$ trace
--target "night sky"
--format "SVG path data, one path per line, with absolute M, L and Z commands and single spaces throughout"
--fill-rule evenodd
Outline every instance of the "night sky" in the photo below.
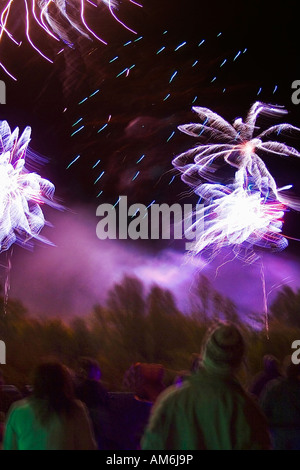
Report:
M 128 1 L 119 2 L 117 14 L 136 34 L 125 28 L 112 17 L 106 5 L 99 4 L 97 8 L 87 3 L 86 16 L 89 26 L 109 44 L 85 38 L 71 30 L 72 48 L 53 40 L 32 22 L 32 39 L 54 62 L 48 63 L 29 45 L 25 35 L 25 14 L 22 3 L 12 7 L 7 27 L 22 45 L 18 47 L 4 35 L 0 41 L 0 60 L 18 80 L 13 80 L 0 69 L 0 78 L 6 84 L 6 104 L 0 104 L 0 120 L 7 120 L 12 128 L 30 125 L 32 129 L 31 149 L 48 158 L 48 163 L 41 167 L 39 173 L 56 184 L 56 199 L 67 208 L 61 212 L 45 207 L 46 218 L 53 226 L 44 228 L 43 232 L 56 246 L 36 244 L 31 252 L 15 245 L 12 261 L 11 297 L 20 298 L 34 314 L 68 317 L 87 314 L 94 304 L 105 301 L 107 290 L 125 274 L 136 275 L 148 285 L 156 283 L 173 291 L 182 309 L 187 309 L 195 275 L 199 270 L 210 279 L 214 286 L 236 303 L 242 314 L 262 308 L 260 265 L 249 266 L 237 261 L 229 263 L 216 274 L 216 269 L 222 262 L 222 255 L 210 266 L 200 258 L 188 265 L 185 261 L 183 244 L 172 241 L 101 241 L 96 236 L 96 207 L 103 203 L 116 204 L 120 195 L 128 196 L 128 204 L 197 203 L 197 198 L 181 180 L 171 163 L 174 157 L 194 145 L 193 139 L 177 130 L 177 125 L 198 121 L 191 106 L 203 106 L 213 110 L 231 122 L 237 117 L 244 117 L 255 100 L 284 106 L 288 112 L 283 121 L 300 127 L 300 106 L 292 102 L 292 83 L 300 78 L 297 30 L 296 1 L 275 2 L 200 2 L 196 0 L 141 0 L 141 7 Z M 299 242 L 291 240 L 285 252 L 264 255 L 267 291 L 274 294 L 283 283 L 299 288 Z M 264 160 L 279 186 L 293 184 L 293 196 L 300 197 L 300 160 L 273 156 Z M 299 214 L 291 211 L 285 214 L 284 235 L 299 239 Z M 3 285 L 5 276 L 6 253 L 2 253 L 1 258 Z M 300 137 L 286 142 L 300 150 Z M 279 123 L 269 120 L 266 127 Z

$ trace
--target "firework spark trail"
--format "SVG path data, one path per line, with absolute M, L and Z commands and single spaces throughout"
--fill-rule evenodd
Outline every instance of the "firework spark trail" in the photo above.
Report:
M 204 69 L 203 49 L 196 46 L 203 44 L 203 40 L 195 38 L 191 40 L 179 34 L 176 38 L 169 35 L 167 30 L 161 30 L 160 43 L 154 45 L 147 40 L 147 36 L 140 36 L 132 41 L 127 41 L 119 46 L 110 57 L 106 59 L 105 77 L 102 82 L 100 88 L 95 84 L 96 91 L 92 94 L 85 96 L 76 104 L 84 108 L 76 113 L 73 122 L 84 115 L 82 123 L 95 139 L 95 147 L 99 147 L 99 137 L 107 141 L 114 130 L 114 125 L 120 122 L 121 112 L 126 112 L 129 120 L 132 115 L 132 108 L 120 112 L 120 108 L 110 110 L 114 115 L 114 122 L 109 126 L 103 122 L 105 118 L 101 114 L 101 109 L 108 101 L 108 94 L 112 104 L 119 102 L 122 107 L 124 101 L 121 94 L 128 96 L 128 100 L 135 103 L 134 110 L 142 107 L 142 114 L 147 116 L 149 107 L 145 108 L 145 97 L 152 106 L 165 106 L 165 116 L 170 115 L 170 108 L 179 100 L 189 101 L 192 106 L 197 100 L 193 88 L 199 87 L 199 77 L 201 64 L 201 79 L 205 85 L 212 88 L 216 86 L 210 83 L 209 79 L 211 72 L 207 65 Z M 139 178 L 128 177 L 128 184 L 137 187 L 141 177 L 149 180 L 149 171 L 150 159 L 146 158 L 141 166 Z M 175 140 L 177 127 L 172 122 L 172 128 L 166 129 L 165 142 L 172 145 Z M 72 127 L 70 135 L 76 136 L 76 142 L 80 144 L 78 136 L 84 141 L 84 133 Z M 100 181 L 101 195 L 106 193 L 105 186 L 108 182 L 109 172 L 106 172 L 105 177 Z M 206 44 L 215 44 L 216 38 L 216 32 L 212 32 L 211 37 L 206 39 Z M 78 153 L 78 144 L 69 159 L 73 163 Z M 141 153 L 148 154 L 149 143 L 144 140 L 145 150 Z M 140 90 L 147 93 L 147 99 L 144 94 L 138 103 Z M 143 83 L 141 76 L 148 77 L 146 87 Z M 229 56 L 225 68 L 231 65 Z M 219 66 L 219 61 L 214 61 L 212 66 Z M 83 165 L 84 159 L 80 159 L 77 165 Z M 191 83 L 190 89 L 186 85 L 186 79 Z M 219 45 L 223 47 L 222 40 L 218 39 Z M 175 176 L 171 179 L 170 184 L 175 180 Z M 89 116 L 95 112 L 93 119 Z M 107 164 L 103 158 L 102 165 Z M 155 86 L 148 87 L 153 82 Z M 101 136 L 95 137 L 95 132 Z M 233 68 L 235 63 L 231 60 Z M 139 158 L 138 154 L 135 161 Z M 149 67 L 153 62 L 153 66 Z
M 257 152 L 265 152 L 285 156 L 295 156 L 300 157 L 300 153 L 295 149 L 279 142 L 261 140 L 272 133 L 290 133 L 294 131 L 300 131 L 300 129 L 288 124 L 281 124 L 270 128 L 254 137 L 256 129 L 256 120 L 260 113 L 273 116 L 287 114 L 283 108 L 257 102 L 251 108 L 245 121 L 239 118 L 231 125 L 221 117 L 207 108 L 193 107 L 193 109 L 204 122 L 202 124 L 194 123 L 178 126 L 181 131 L 191 136 L 201 139 L 212 140 L 210 144 L 201 144 L 177 156 L 173 161 L 173 165 L 183 171 L 183 180 L 189 184 L 193 184 L 193 180 L 197 173 L 197 180 L 201 179 L 211 182 L 216 182 L 215 174 L 217 170 L 224 161 L 234 168 L 241 170 L 237 174 L 241 180 L 241 184 L 246 185 L 249 177 L 253 178 L 256 189 L 265 191 L 266 181 L 268 189 L 276 199 L 281 199 L 275 181 L 262 159 L 258 156 Z M 192 156 L 194 163 L 188 163 Z
M 8 302 L 10 286 L 10 277 L 12 265 L 12 259 L 13 249 L 11 246 L 11 249 L 6 252 L 7 256 L 7 262 L 5 279 L 4 286 L 4 296 L 3 301 L 4 303 L 3 308 L 4 314 L 6 314 Z
M 268 294 L 267 296 L 266 287 L 266 282 L 265 278 L 264 265 L 262 259 L 261 262 L 261 277 L 262 283 L 263 297 L 263 301 L 265 320 L 265 327 L 267 335 L 267 339 L 269 339 L 269 316 L 267 300 Z
M 194 123 L 178 126 L 181 131 L 205 142 L 179 155 L 173 160 L 173 164 L 182 174 L 182 180 L 192 187 L 203 202 L 202 208 L 198 210 L 196 221 L 190 229 L 194 231 L 195 225 L 201 223 L 203 229 L 192 247 L 191 256 L 211 250 L 209 261 L 219 254 L 223 247 L 230 247 L 237 258 L 249 263 L 260 260 L 261 264 L 260 272 L 263 292 L 263 306 L 265 317 L 265 326 L 268 337 L 269 331 L 269 324 L 265 273 L 260 251 L 265 250 L 281 251 L 287 247 L 288 239 L 282 233 L 284 212 L 291 208 L 300 211 L 300 202 L 281 193 L 290 188 L 291 184 L 280 189 L 258 153 L 263 152 L 284 156 L 293 156 L 300 157 L 300 152 L 284 143 L 262 140 L 272 134 L 299 132 L 300 129 L 286 123 L 273 126 L 255 136 L 259 129 L 256 123 L 258 116 L 264 114 L 270 116 L 281 116 L 287 112 L 278 106 L 257 102 L 252 105 L 245 121 L 239 118 L 231 125 L 217 114 L 206 108 L 196 107 L 192 108 L 202 120 L 202 124 Z M 234 173 L 230 184 L 222 184 L 222 178 L 217 174 L 224 162 L 232 168 Z
M 32 238 L 51 244 L 48 240 L 40 235 L 40 233 L 45 224 L 45 219 L 40 205 L 47 204 L 57 209 L 63 209 L 53 199 L 54 189 L 54 185 L 49 181 L 43 178 L 36 173 L 30 172 L 25 168 L 25 158 L 28 145 L 30 140 L 31 129 L 28 125 L 19 138 L 19 130 L 17 127 L 12 133 L 7 121 L 0 121 L 0 252 L 7 250 L 16 242 L 20 243 L 23 247 Z
M 53 60 L 46 56 L 32 40 L 30 34 L 32 23 L 36 24 L 52 39 L 65 44 L 70 47 L 75 47 L 66 28 L 59 18 L 62 18 L 72 31 L 91 40 L 94 38 L 107 46 L 107 42 L 99 36 L 88 26 L 85 13 L 86 2 L 96 8 L 101 4 L 107 5 L 110 12 L 114 19 L 133 34 L 138 34 L 118 18 L 114 11 L 117 6 L 117 4 L 111 0 L 97 0 L 97 4 L 88 0 L 23 0 L 25 20 L 25 31 L 28 42 L 43 58 L 53 64 Z M 5 0 L 6 3 L 0 12 L 0 43 L 4 34 L 8 36 L 17 46 L 22 45 L 13 36 L 6 26 L 11 16 L 13 24 L 13 14 L 18 11 L 13 8 L 17 3 L 20 11 L 20 0 Z M 0 66 L 12 79 L 16 80 L 16 78 L 6 67 L 0 60 Z M 134 2 L 130 2 L 140 7 L 143 6 Z
M 5 31 L 8 36 L 15 44 L 19 45 L 12 36 L 6 29 L 6 25 L 9 13 L 10 7 L 13 1 L 14 0 L 10 0 L 4 9 L 1 14 L 0 21 L 1 21 L 0 26 L 0 42 Z M 0 60 L 0 66 L 8 76 L 10 76 L 13 80 L 17 81 L 16 77 L 11 74 Z
M 182 180 L 194 188 L 195 193 L 200 196 L 204 203 L 203 215 L 204 223 L 204 233 L 195 245 L 195 252 L 199 253 L 211 244 L 218 252 L 222 247 L 231 245 L 238 250 L 245 245 L 282 250 L 287 246 L 287 239 L 281 234 L 283 213 L 290 207 L 300 211 L 300 203 L 282 194 L 282 191 L 289 187 L 278 188 L 274 179 L 258 154 L 262 151 L 278 155 L 300 157 L 300 153 L 295 149 L 280 142 L 268 141 L 264 142 L 263 138 L 275 133 L 282 133 L 300 132 L 300 129 L 286 123 L 273 126 L 255 136 L 257 130 L 256 121 L 259 115 L 280 116 L 287 113 L 282 107 L 257 102 L 251 108 L 244 123 L 240 117 L 231 125 L 221 117 L 207 108 L 196 107 L 192 108 L 204 122 L 202 124 L 194 123 L 178 126 L 181 131 L 200 140 L 211 140 L 212 143 L 201 144 L 177 156 L 173 161 L 173 165 L 182 172 Z M 225 162 L 235 170 L 233 180 L 231 185 L 223 185 L 216 173 Z

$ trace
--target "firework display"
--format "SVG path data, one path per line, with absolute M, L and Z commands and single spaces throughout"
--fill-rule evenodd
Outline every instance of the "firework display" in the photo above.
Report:
M 32 39 L 31 33 L 32 25 L 37 25 L 50 39 L 74 49 L 74 37 L 78 36 L 82 36 L 90 40 L 95 39 L 105 45 L 108 43 L 94 31 L 88 24 L 86 17 L 86 7 L 100 8 L 102 4 L 106 6 L 115 20 L 131 32 L 136 34 L 136 32 L 119 19 L 114 10 L 117 6 L 117 3 L 111 0 L 96 0 L 93 2 L 90 0 L 23 0 L 23 11 L 26 37 L 28 42 L 36 52 L 49 62 L 53 63 L 53 58 L 48 57 L 35 43 Z M 21 41 L 18 41 L 10 31 L 8 24 L 12 13 L 18 6 L 20 11 L 20 1 L 12 0 L 5 0 L 5 4 L 0 12 L 0 43 L 3 35 L 5 35 L 17 46 L 21 46 Z M 0 60 L 0 66 L 12 79 L 16 80 L 16 78 L 6 67 Z M 137 2 L 130 2 L 140 6 Z
M 279 251 L 285 248 L 288 243 L 282 232 L 284 212 L 290 207 L 299 210 L 299 202 L 289 198 L 285 193 L 292 185 L 279 188 L 260 155 L 262 153 L 270 153 L 275 155 L 300 157 L 300 153 L 294 148 L 280 142 L 265 139 L 272 135 L 281 135 L 300 132 L 299 128 L 286 123 L 275 125 L 261 132 L 258 132 L 257 120 L 259 115 L 280 116 L 287 113 L 282 107 L 256 102 L 252 106 L 244 122 L 241 118 L 236 119 L 232 125 L 208 108 L 196 107 L 192 108 L 203 122 L 180 125 L 179 129 L 186 134 L 197 139 L 200 143 L 179 155 L 173 160 L 173 164 L 182 174 L 182 180 L 192 187 L 203 204 L 197 223 L 204 223 L 203 233 L 194 246 L 195 253 L 200 253 L 208 247 L 212 248 L 212 256 L 216 255 L 223 246 L 232 246 L 235 253 L 252 262 L 257 256 L 255 248 L 260 247 Z M 233 171 L 229 183 L 223 182 L 219 170 L 227 164 Z
M 41 206 L 45 203 L 57 208 L 60 207 L 53 201 L 54 189 L 55 189 L 53 184 L 36 173 L 28 171 L 25 166 L 25 159 L 31 133 L 31 129 L 28 125 L 20 136 L 18 127 L 12 133 L 9 124 L 5 121 L 0 121 L 0 252 L 4 251 L 9 249 L 13 243 L 17 242 L 24 245 L 31 239 L 36 239 L 47 243 L 51 243 L 46 239 L 40 233 L 45 224 L 45 218 Z

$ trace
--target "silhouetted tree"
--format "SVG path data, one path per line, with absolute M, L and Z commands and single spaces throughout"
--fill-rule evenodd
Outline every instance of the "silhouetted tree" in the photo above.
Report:
M 205 323 L 209 322 L 211 312 L 212 287 L 210 282 L 206 276 L 202 275 L 197 275 L 193 283 L 190 294 L 191 315 L 201 323 Z
M 281 291 L 277 295 L 270 308 L 271 313 L 273 317 L 286 324 L 292 326 L 299 328 L 300 326 L 300 289 L 294 291 L 287 285 L 282 287 Z
M 93 336 L 90 330 L 87 325 L 86 320 L 81 318 L 77 317 L 72 320 L 71 325 L 71 331 L 73 347 L 74 355 L 77 359 L 81 356 L 89 356 L 94 357 L 97 353 L 97 346 L 93 340 Z
M 162 362 L 170 357 L 170 348 L 182 341 L 183 337 L 183 331 L 180 336 L 177 327 L 180 314 L 177 308 L 174 297 L 171 292 L 154 285 L 151 289 L 147 297 L 149 329 L 148 332 L 148 343 L 150 360 L 154 362 Z
M 108 294 L 107 307 L 110 312 L 110 319 L 112 326 L 115 330 L 116 334 L 115 338 L 116 344 L 123 347 L 123 358 L 128 358 L 129 362 L 134 362 L 145 359 L 146 351 L 145 353 L 146 342 L 145 338 L 146 328 L 145 308 L 144 287 L 141 281 L 135 277 L 125 276 L 120 283 L 114 285 Z

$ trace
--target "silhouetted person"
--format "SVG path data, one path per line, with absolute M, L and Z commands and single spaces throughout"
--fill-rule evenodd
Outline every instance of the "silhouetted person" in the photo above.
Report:
M 106 388 L 102 385 L 101 380 L 101 369 L 99 363 L 95 359 L 87 357 L 83 357 L 80 361 L 80 366 L 79 379 L 78 383 L 76 387 L 76 393 L 79 399 L 83 401 L 87 405 L 88 409 L 99 405 L 103 405 L 107 404 L 108 396 Z
M 246 392 L 237 380 L 236 375 L 242 363 L 245 353 L 245 342 L 240 332 L 234 325 L 222 324 L 210 331 L 204 346 L 202 357 L 202 364 L 197 371 L 189 376 L 180 387 L 174 385 L 166 389 L 158 398 L 154 405 L 146 431 L 141 442 L 142 449 L 149 450 L 239 450 L 270 449 L 270 439 L 266 419 L 256 403 Z
M 7 384 L 6 385 L 2 371 L 0 369 L 0 448 L 2 445 L 4 429 L 4 423 L 9 409 L 12 404 L 16 401 L 22 399 L 22 394 L 16 386 Z
M 28 397 L 14 403 L 11 407 L 7 418 L 4 435 L 3 450 L 93 450 L 97 448 L 90 420 L 85 405 L 74 397 L 73 384 L 70 372 L 65 366 L 55 361 L 45 361 L 38 365 L 34 373 L 32 394 Z
M 264 355 L 263 360 L 263 370 L 256 374 L 248 390 L 254 395 L 259 398 L 264 388 L 268 382 L 277 378 L 281 376 L 281 373 L 279 369 L 279 363 L 278 359 L 274 356 L 270 354 Z
M 99 364 L 95 359 L 88 357 L 82 357 L 80 360 L 80 368 L 76 392 L 77 397 L 86 404 L 92 422 L 97 444 L 99 450 L 110 450 L 112 446 L 110 435 L 111 421 L 109 406 L 109 397 L 106 389 L 101 382 L 101 369 Z
M 0 412 L 4 413 L 6 415 L 12 403 L 22 398 L 22 395 L 20 391 L 16 386 L 7 384 L 6 385 L 2 371 L 0 369 Z
M 31 395 L 33 390 L 32 391 L 32 386 L 28 384 L 27 384 L 23 386 L 22 390 L 22 394 L 23 398 L 27 397 Z
M 269 423 L 274 450 L 300 450 L 300 364 L 296 365 L 292 363 L 290 357 L 285 360 L 285 376 L 279 378 L 269 382 L 262 393 L 260 400 L 260 404 L 266 416 Z
M 145 363 L 138 362 L 131 365 L 129 369 L 125 372 L 123 382 L 123 388 L 127 392 L 119 393 L 112 393 L 111 396 L 113 426 L 115 438 L 115 449 L 122 450 L 140 450 L 140 441 L 149 418 L 152 406 L 158 396 L 165 387 L 163 382 L 165 370 L 161 364 Z
M 132 391 L 134 391 L 135 397 L 136 399 L 149 402 L 152 404 L 155 402 L 159 394 L 165 389 L 164 380 L 165 371 L 164 367 L 160 364 L 150 363 L 142 363 L 138 362 L 133 364 L 129 370 L 132 375 Z

